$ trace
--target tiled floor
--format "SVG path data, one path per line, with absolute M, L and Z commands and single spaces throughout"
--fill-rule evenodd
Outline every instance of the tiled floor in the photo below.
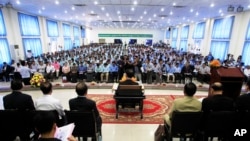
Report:
M 103 124 L 102 128 L 103 138 L 102 136 L 102 141 L 153 141 L 154 139 L 154 133 L 158 125 L 156 124 Z M 74 89 L 58 89 L 53 91 L 53 96 L 56 98 L 60 99 L 60 100 L 62 104 L 65 109 L 69 109 L 68 102 L 70 98 L 76 97 L 76 93 L 75 93 Z M 154 90 L 146 89 L 145 91 L 145 95 L 156 95 L 154 94 L 161 95 L 169 95 L 167 94 L 181 95 L 184 93 L 183 92 L 179 90 Z M 89 89 L 88 94 L 105 94 L 110 95 L 108 94 L 113 94 L 111 89 Z M 26 91 L 23 93 L 26 93 L 32 96 L 33 100 L 36 100 L 37 98 L 42 96 L 42 92 L 40 91 Z M 207 92 L 202 91 L 198 91 L 196 95 L 201 95 L 206 96 Z M 1 96 L 8 94 L 10 92 L 1 92 L 0 95 Z

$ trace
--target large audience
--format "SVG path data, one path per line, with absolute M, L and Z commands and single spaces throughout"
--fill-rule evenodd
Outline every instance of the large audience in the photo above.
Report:
M 122 77 L 126 69 L 133 69 L 135 74 L 135 78 L 139 81 L 150 84 L 153 83 L 157 84 L 173 82 L 185 83 L 186 78 L 192 81 L 192 78 L 195 78 L 202 83 L 208 83 L 210 79 L 210 71 L 209 62 L 216 58 L 210 53 L 206 56 L 183 51 L 172 48 L 168 45 L 161 45 L 150 47 L 143 45 L 131 45 L 125 46 L 112 44 L 108 45 L 95 44 L 86 46 L 76 47 L 71 50 L 64 50 L 56 52 L 52 52 L 44 53 L 38 56 L 29 55 L 25 60 L 20 60 L 18 63 L 12 60 L 11 64 L 3 63 L 0 73 L 0 78 L 3 81 L 9 81 L 11 77 L 16 78 L 23 78 L 24 84 L 29 85 L 29 81 L 33 74 L 38 72 L 44 75 L 46 79 L 53 81 L 61 76 L 64 82 L 71 82 L 75 83 L 78 81 L 82 81 L 111 82 L 118 82 Z M 229 54 L 225 60 L 219 60 L 223 66 L 230 67 L 238 67 L 244 72 L 247 81 L 250 75 L 250 67 L 244 64 L 241 60 L 241 55 L 236 60 L 232 54 Z

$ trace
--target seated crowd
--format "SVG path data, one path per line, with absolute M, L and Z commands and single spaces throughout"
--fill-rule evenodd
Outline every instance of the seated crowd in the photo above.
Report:
M 185 83 L 186 80 L 192 81 L 192 78 L 197 78 L 198 81 L 207 83 L 210 79 L 210 69 L 209 64 L 214 58 L 210 52 L 206 57 L 201 55 L 174 49 L 169 46 L 156 46 L 153 48 L 143 45 L 128 46 L 128 48 L 125 52 L 122 45 L 90 45 L 88 46 L 83 46 L 75 48 L 71 50 L 65 50 L 52 53 L 52 52 L 45 53 L 34 57 L 28 58 L 26 62 L 25 60 L 16 63 L 12 60 L 11 64 L 3 63 L 0 73 L 0 78 L 6 81 L 10 81 L 10 77 L 26 79 L 24 84 L 29 84 L 28 80 L 36 72 L 42 73 L 48 80 L 53 81 L 54 78 L 58 79 L 61 75 L 64 81 L 77 83 L 75 82 L 85 80 L 88 82 L 94 81 L 99 82 L 118 82 L 122 77 L 126 69 L 133 69 L 135 73 L 135 78 L 139 81 L 150 84 L 152 83 L 159 84 L 165 82 L 175 82 Z M 246 65 L 244 70 L 243 67 L 244 63 L 241 62 L 241 57 L 240 55 L 236 61 L 233 56 L 234 55 L 229 54 L 226 60 L 220 60 L 222 65 L 228 67 L 240 67 L 246 76 L 246 80 L 249 79 L 250 73 L 250 67 Z

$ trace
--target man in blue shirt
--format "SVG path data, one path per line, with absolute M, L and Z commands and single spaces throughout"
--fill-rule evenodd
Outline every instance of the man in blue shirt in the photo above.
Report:
M 78 68 L 79 78 L 81 80 L 86 79 L 86 76 L 87 66 L 82 64 L 84 63 L 82 62 L 81 62 Z
M 116 61 L 113 61 L 109 68 L 110 69 L 109 72 L 111 77 L 111 81 L 114 82 L 118 82 L 117 75 L 118 77 L 118 67 L 115 62 Z

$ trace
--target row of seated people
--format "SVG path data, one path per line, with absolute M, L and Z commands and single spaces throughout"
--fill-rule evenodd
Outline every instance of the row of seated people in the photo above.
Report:
M 66 123 L 63 121 L 67 121 L 63 107 L 59 100 L 53 97 L 52 94 L 52 85 L 51 83 L 47 81 L 41 84 L 40 88 L 43 94 L 43 96 L 39 98 L 34 102 L 33 101 L 30 95 L 25 94 L 21 92 L 21 90 L 23 86 L 21 81 L 19 80 L 13 80 L 12 82 L 11 80 L 11 85 L 12 93 L 8 94 L 7 95 L 3 97 L 3 108 L 6 110 L 10 109 L 15 109 L 23 111 L 30 110 L 56 110 L 58 114 L 62 120 L 61 124 Z M 69 106 L 70 110 L 89 111 L 94 111 L 94 114 L 96 118 L 97 127 L 97 131 L 101 134 L 102 119 L 100 117 L 98 109 L 97 109 L 95 101 L 91 100 L 87 98 L 86 97 L 88 91 L 88 87 L 87 86 L 84 82 L 79 82 L 76 86 L 75 90 L 78 96 L 69 100 Z M 11 141 L 15 139 L 17 135 L 18 136 L 23 140 L 30 140 L 30 136 L 26 135 L 14 134 L 7 134 L 0 138 L 6 141 Z
M 242 112 L 250 110 L 250 81 L 248 81 L 245 86 L 246 88 L 247 94 L 244 94 L 240 96 L 235 100 L 227 96 L 223 95 L 222 96 L 223 91 L 222 84 L 216 81 L 213 85 L 212 83 L 210 90 L 211 96 L 208 97 L 203 99 L 202 102 L 193 96 L 196 92 L 197 88 L 195 84 L 191 82 L 192 83 L 187 83 L 184 87 L 184 97 L 182 98 L 175 99 L 168 113 L 164 116 L 164 120 L 166 128 L 169 131 L 171 127 L 171 122 L 173 114 L 173 112 L 196 112 L 203 111 L 205 115 L 210 113 L 212 111 L 238 111 Z M 250 125 L 249 123 L 244 123 L 246 124 Z

